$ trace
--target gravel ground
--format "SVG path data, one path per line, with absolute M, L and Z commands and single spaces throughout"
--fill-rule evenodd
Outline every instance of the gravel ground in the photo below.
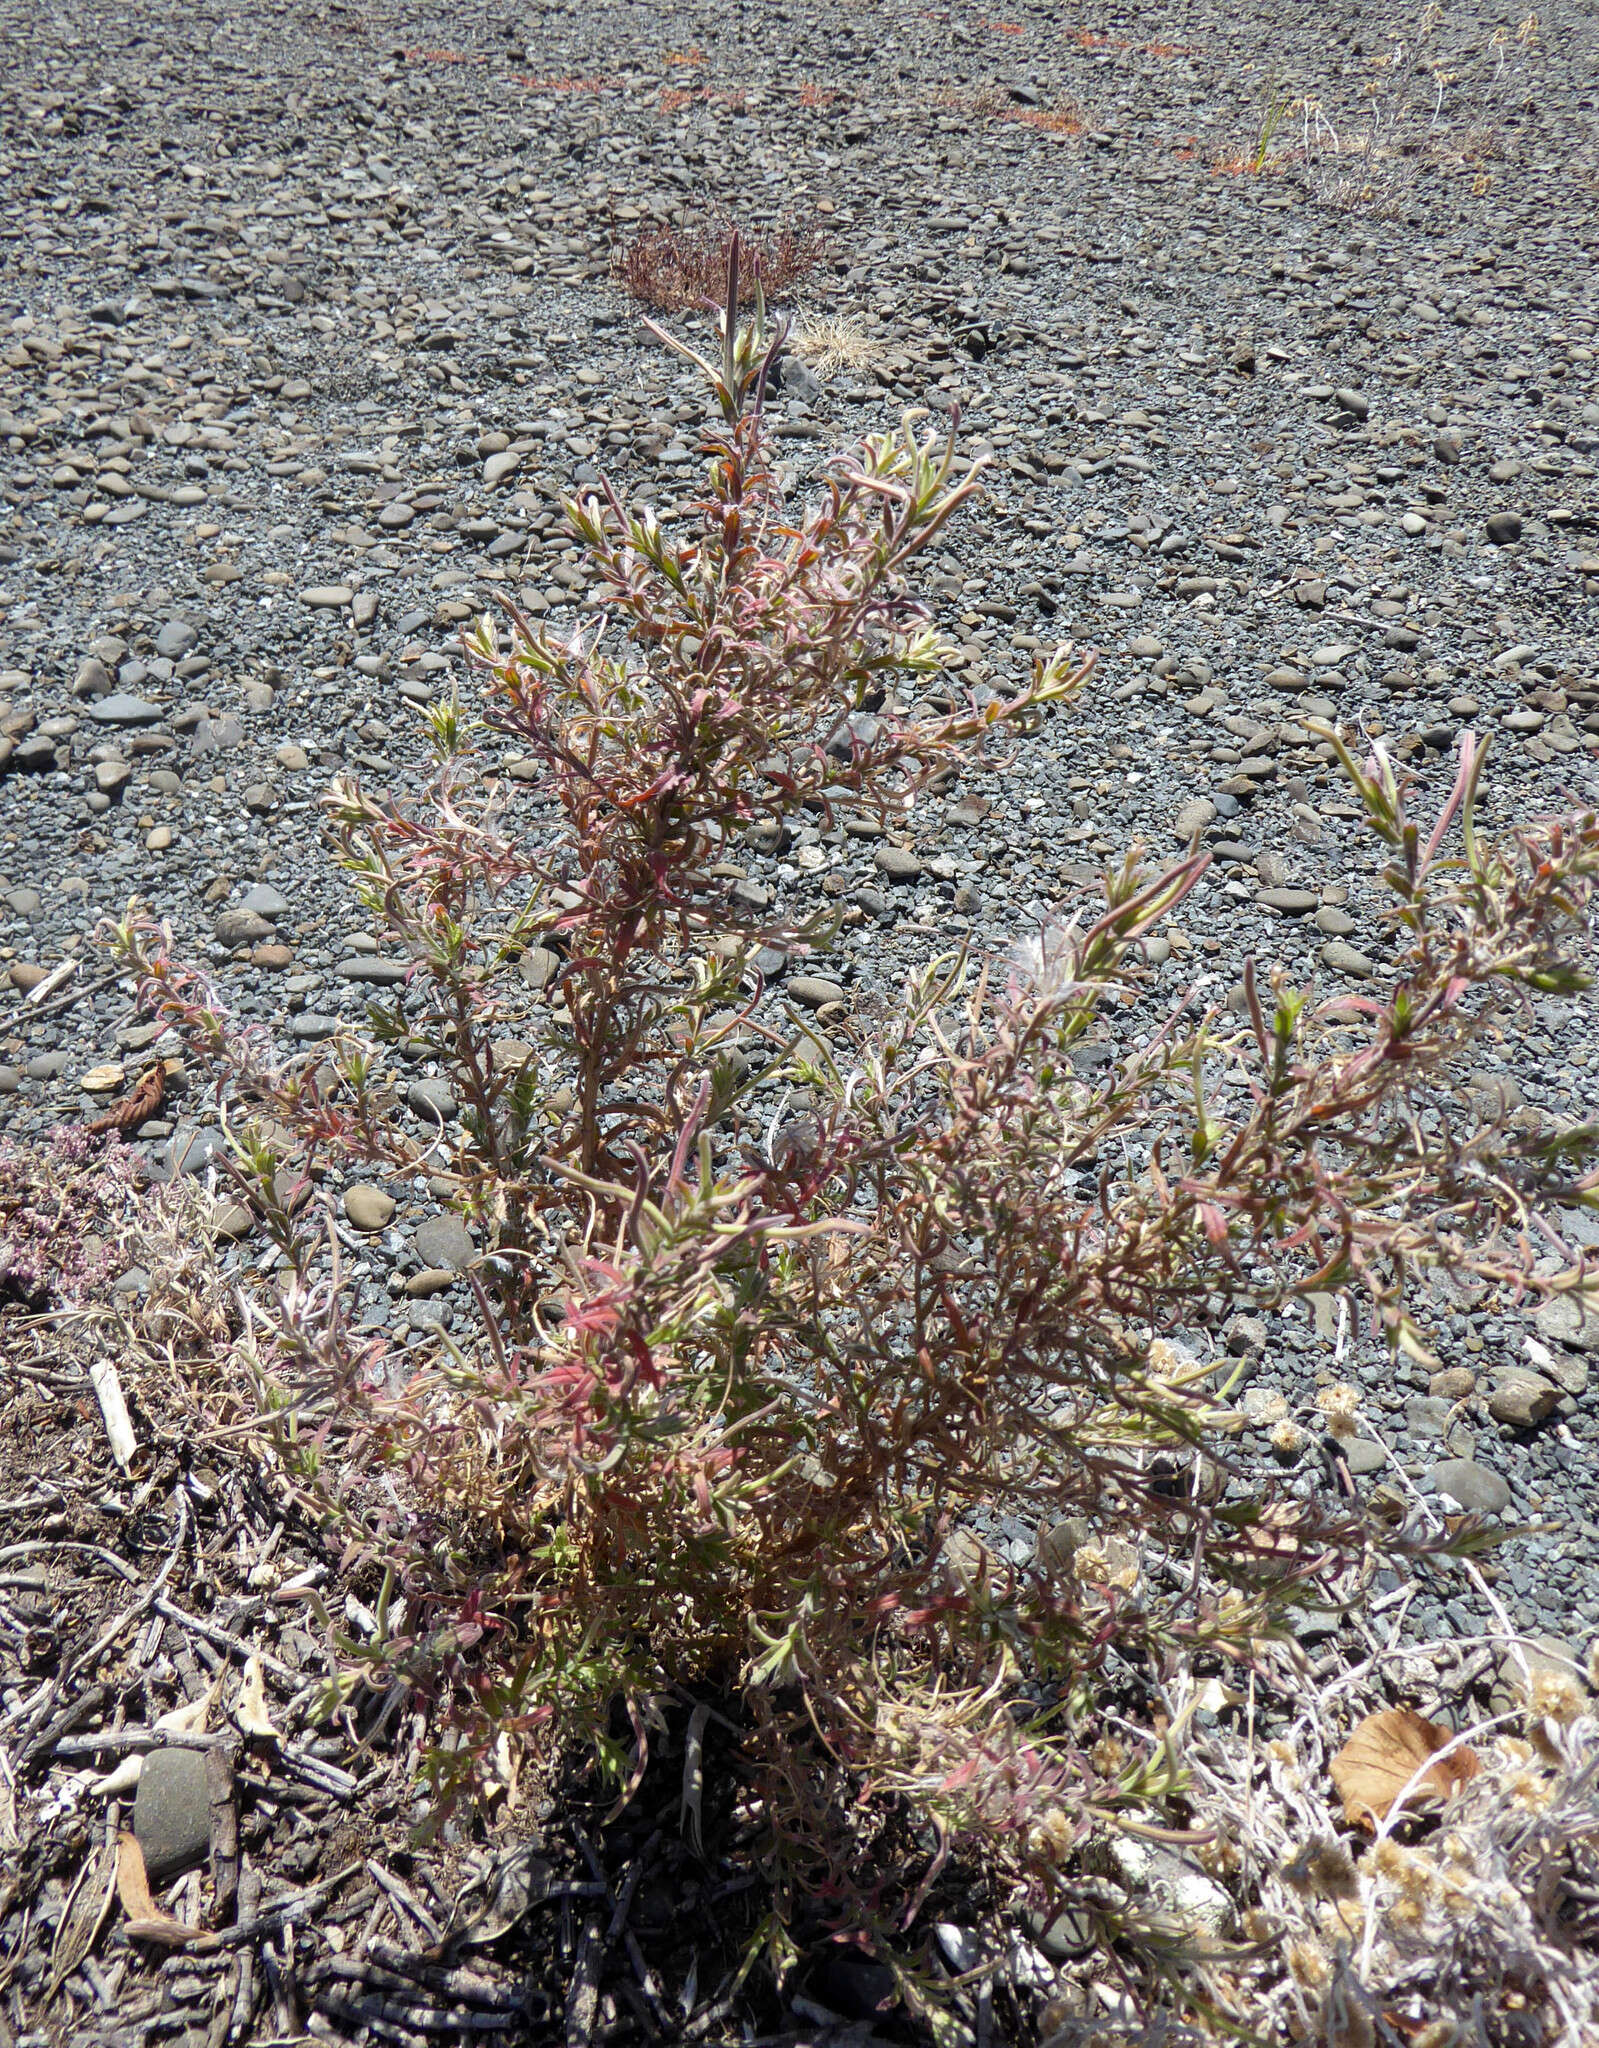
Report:
M 560 527 L 557 494 L 606 475 L 666 513 L 693 492 L 699 395 L 610 280 L 611 250 L 650 225 L 727 214 L 823 227 L 828 255 L 799 291 L 813 345 L 786 365 L 776 428 L 798 488 L 837 447 L 911 403 L 958 414 L 962 447 L 991 456 L 990 492 L 925 563 L 925 589 L 969 679 L 1002 681 L 1061 638 L 1100 652 L 1092 694 L 1027 742 L 1005 776 L 967 781 L 898 844 L 802 832 L 780 858 L 747 855 L 749 879 L 791 904 L 837 896 L 851 917 L 827 974 L 859 1006 L 953 934 L 993 950 L 1091 896 L 1101 866 L 1134 839 L 1173 853 L 1197 824 L 1217 863 L 1153 951 L 1161 992 L 1229 997 L 1247 954 L 1337 987 L 1383 977 L 1377 862 L 1307 717 L 1378 735 L 1440 796 L 1460 730 L 1494 733 L 1490 818 L 1505 825 L 1599 797 L 1599 545 L 1594 8 L 1564 1 L 1535 25 L 1478 3 L 1402 18 L 1356 7 L 1163 5 L 1067 28 L 1056 11 L 694 5 L 414 11 L 276 4 L 102 13 L 0 2 L 0 440 L 0 969 L 0 1137 L 36 1139 L 134 1082 L 156 1052 L 94 950 L 95 925 L 137 893 L 216 967 L 233 1003 L 299 1050 L 403 970 L 361 925 L 321 840 L 318 796 L 337 769 L 399 794 L 421 786 L 418 711 L 461 671 L 454 636 L 494 589 L 557 621 L 583 617 L 584 577 Z M 1581 1331 L 1450 1292 L 1429 1325 L 1444 1375 L 1344 1350 L 1334 1305 L 1229 1340 L 1248 1360 L 1255 1452 L 1332 1377 L 1360 1377 L 1366 1400 L 1347 1472 L 1546 1525 L 1489 1568 L 1512 1621 L 1581 1649 L 1599 1628 L 1599 1433 Z M 1525 1118 L 1577 1120 L 1599 1111 L 1599 1038 L 1590 1003 L 1541 1002 L 1475 1080 Z M 459 1311 L 405 1281 L 459 1263 L 460 1233 L 419 1186 L 351 1243 L 362 1319 L 402 1340 Z M 219 1129 L 197 1085 L 136 1134 L 152 1174 L 204 1173 Z M 1485 1617 L 1450 1580 L 1400 1604 L 1416 1639 L 1475 1634 Z M 1303 1484 L 1327 1480 L 1316 1431 L 1298 1456 Z M 1583 1219 L 1554 1217 L 1570 1248 L 1599 1241 Z M 847 362 L 816 355 L 833 322 Z

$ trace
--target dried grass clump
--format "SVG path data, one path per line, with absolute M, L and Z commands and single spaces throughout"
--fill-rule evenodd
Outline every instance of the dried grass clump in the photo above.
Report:
M 846 313 L 808 310 L 801 313 L 789 345 L 793 352 L 824 378 L 843 368 L 858 373 L 869 370 L 878 357 L 877 345 L 859 317 Z
M 613 261 L 613 276 L 630 297 L 659 312 L 716 306 L 725 292 L 730 250 L 737 232 L 742 253 L 740 304 L 752 304 L 757 282 L 770 298 L 781 297 L 816 268 L 826 252 L 826 240 L 818 230 L 781 226 L 763 233 L 738 231 L 729 222 L 718 220 L 690 229 L 670 225 L 648 231 L 618 251 Z

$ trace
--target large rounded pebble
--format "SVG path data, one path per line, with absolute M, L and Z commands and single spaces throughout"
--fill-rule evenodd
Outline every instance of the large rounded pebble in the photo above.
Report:
M 158 1748 L 143 1757 L 133 1809 L 133 1832 L 138 1841 L 150 1881 L 159 1885 L 204 1862 L 211 1845 L 211 1803 L 206 1758 L 202 1751 L 180 1748 Z
M 917 879 L 923 872 L 924 864 L 919 857 L 908 849 L 886 845 L 878 848 L 874 856 L 874 862 L 879 872 L 895 883 L 904 883 Z
M 1541 1376 L 1520 1367 L 1506 1366 L 1497 1368 L 1494 1385 L 1488 1397 L 1488 1410 L 1495 1420 L 1515 1427 L 1530 1428 L 1542 1422 L 1553 1411 L 1560 1397 L 1559 1389 Z
M 387 1227 L 397 1207 L 395 1198 L 383 1190 L 361 1182 L 346 1189 L 343 1200 L 344 1215 L 354 1227 L 362 1231 L 377 1232 Z
M 1193 797 L 1184 802 L 1177 811 L 1173 826 L 1174 836 L 1184 846 L 1191 841 L 1196 833 L 1202 831 L 1215 820 L 1217 814 L 1215 805 L 1209 797 Z
M 406 1099 L 411 1111 L 426 1121 L 437 1123 L 449 1120 L 457 1114 L 457 1102 L 448 1085 L 441 1079 L 425 1078 L 412 1082 L 407 1090 Z
M 1472 1460 L 1457 1458 L 1441 1461 L 1430 1468 L 1427 1474 L 1428 1482 L 1434 1490 L 1450 1495 L 1464 1510 L 1475 1513 L 1496 1514 L 1504 1510 L 1511 1498 L 1511 1488 L 1500 1475 Z
M 417 1226 L 413 1239 L 415 1253 L 427 1268 L 459 1271 L 468 1266 L 475 1255 L 474 1243 L 462 1219 L 452 1212 L 426 1219 Z
M 377 986 L 394 986 L 404 982 L 410 970 L 410 963 L 405 961 L 371 956 L 352 955 L 339 962 L 336 971 L 341 978 Z
M 218 942 L 227 947 L 234 948 L 273 938 L 274 926 L 269 919 L 240 904 L 225 910 L 216 917 L 213 929 Z
M 1334 939 L 1320 949 L 1320 960 L 1330 970 L 1358 980 L 1370 979 L 1376 973 L 1376 964 L 1366 955 L 1342 939 Z
M 790 977 L 786 984 L 787 992 L 796 1002 L 809 1009 L 816 1010 L 830 1004 L 846 1002 L 847 998 L 843 986 L 824 977 L 800 975 Z
M 125 692 L 119 692 L 100 698 L 89 705 L 89 716 L 99 724 L 137 727 L 157 724 L 164 714 L 159 706 L 135 695 Z

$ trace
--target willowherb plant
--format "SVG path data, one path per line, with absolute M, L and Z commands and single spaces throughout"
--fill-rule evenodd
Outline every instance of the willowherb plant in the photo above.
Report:
M 1454 791 L 1426 833 L 1387 758 L 1342 759 L 1389 854 L 1399 955 L 1392 992 L 1331 1001 L 1249 970 L 1243 1027 L 1187 1004 L 1090 1085 L 1070 1057 L 1107 1002 L 1140 987 L 1137 941 L 1194 887 L 1203 856 L 1150 876 L 1129 856 L 1093 922 L 1049 928 L 1007 962 L 935 961 L 847 1051 L 760 1024 L 756 946 L 826 946 L 827 923 L 771 915 L 724 869 L 738 833 L 776 839 L 799 813 L 900 815 L 920 787 L 1080 688 L 1087 670 L 1059 653 L 1016 696 L 963 704 L 913 687 L 941 670 L 937 639 L 904 593 L 905 569 L 976 486 L 912 426 L 868 440 L 802 513 L 785 505 L 770 460 L 761 396 L 774 351 L 761 304 L 741 328 L 735 243 L 716 360 L 701 363 L 718 403 L 696 532 L 680 541 L 608 492 L 567 509 L 607 593 L 599 627 L 565 641 L 512 615 L 469 642 L 483 708 L 435 707 L 436 782 L 425 803 L 382 804 L 342 782 L 328 808 L 359 896 L 414 959 L 405 995 L 295 1069 L 274 1070 L 137 918 L 122 933 L 148 1002 L 184 1023 L 260 1117 L 239 1167 L 294 1270 L 257 1312 L 256 1354 L 273 1411 L 324 1425 L 322 1462 L 298 1465 L 320 1505 L 391 1574 L 369 1666 L 427 1691 L 455 1724 L 433 1761 L 446 1796 L 503 1772 L 503 1743 L 589 1738 L 623 1782 L 635 1782 L 664 1712 L 716 1699 L 741 1730 L 766 1830 L 778 1947 L 785 1921 L 907 1939 L 947 1858 L 975 1857 L 1018 1899 L 1074 1896 L 1095 1834 L 1159 1820 L 1180 1786 L 1167 1744 L 1102 1745 L 1095 1711 L 1111 1659 L 1130 1659 L 1158 1683 L 1198 1659 L 1248 1664 L 1296 1598 L 1354 1597 L 1368 1555 L 1469 1553 L 1486 1533 L 1386 1528 L 1255 1482 L 1228 1458 L 1218 1369 L 1169 1339 L 1228 1305 L 1269 1306 L 1316 1288 L 1359 1293 L 1395 1347 L 1425 1355 L 1406 1292 L 1419 1269 L 1469 1270 L 1508 1288 L 1587 1285 L 1584 1274 L 1534 1278 L 1525 1219 L 1546 1199 L 1595 1203 L 1591 1131 L 1538 1136 L 1463 1116 L 1462 1055 L 1528 989 L 1570 988 L 1599 851 L 1593 816 L 1481 844 L 1472 812 L 1483 756 L 1468 740 Z M 473 1276 L 480 1326 L 392 1393 L 379 1350 L 352 1337 L 283 1168 L 291 1134 L 302 1179 L 329 1161 L 445 1175 L 486 1241 Z M 399 1112 L 388 1063 L 396 1048 L 445 1063 L 462 1118 L 419 1139 Z M 811 1099 L 806 1120 L 755 1115 L 750 1090 L 760 1062 Z M 484 772 L 487 735 L 507 736 L 539 767 L 531 797 Z M 895 1820 L 902 1860 L 883 1868 L 880 1829 Z M 523 975 L 530 957 L 551 980 L 539 1009 Z M 384 1505 L 366 1479 L 375 1460 L 393 1475 Z

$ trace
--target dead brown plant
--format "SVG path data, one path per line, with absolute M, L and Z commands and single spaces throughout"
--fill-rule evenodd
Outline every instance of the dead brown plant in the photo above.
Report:
M 743 303 L 752 303 L 757 281 L 770 299 L 780 299 L 817 267 L 826 253 L 826 240 L 819 230 L 781 224 L 766 231 L 737 230 L 729 220 L 718 218 L 690 228 L 666 225 L 650 229 L 616 251 L 611 268 L 616 281 L 633 299 L 659 312 L 714 305 L 725 292 L 730 247 L 736 231 L 745 255 Z

